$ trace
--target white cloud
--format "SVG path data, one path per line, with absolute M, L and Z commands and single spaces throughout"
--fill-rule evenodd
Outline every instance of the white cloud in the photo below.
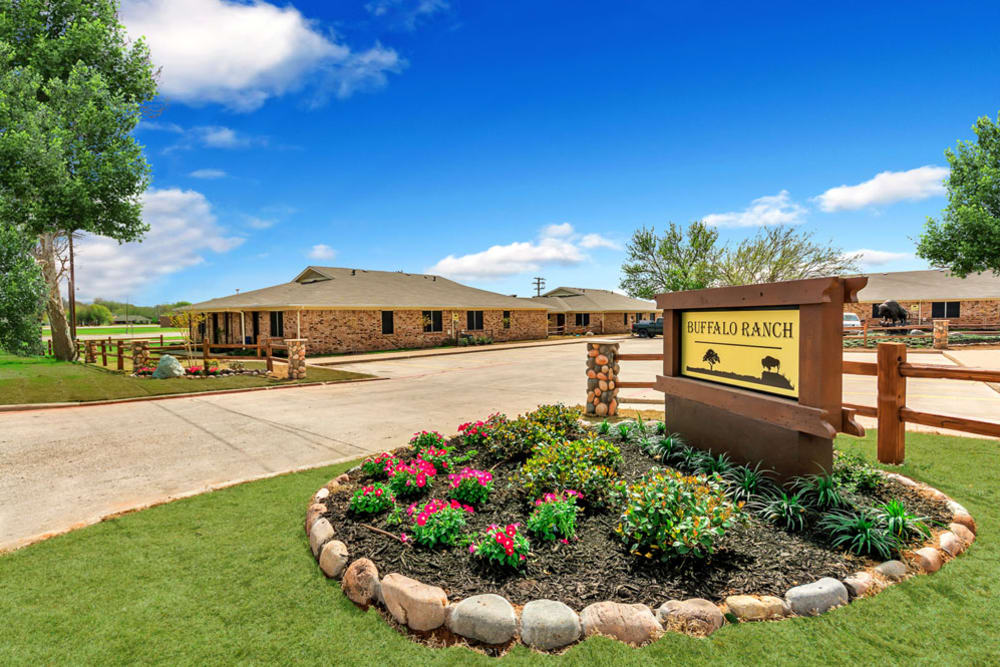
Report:
M 912 253 L 884 251 L 863 248 L 843 253 L 845 257 L 857 256 L 862 266 L 881 266 L 899 260 L 909 259 L 913 257 Z
M 145 36 L 155 64 L 163 68 L 159 88 L 162 95 L 192 104 L 219 103 L 238 111 L 251 111 L 261 106 L 267 99 L 300 89 L 310 82 L 330 89 L 339 97 L 347 97 L 357 90 L 384 85 L 387 72 L 399 71 L 405 64 L 395 51 L 378 44 L 362 52 L 337 42 L 334 34 L 323 32 L 292 5 L 279 7 L 262 0 L 239 2 L 232 0 L 125 0 L 121 10 L 121 19 L 133 38 Z
M 446 11 L 451 6 L 444 0 L 372 0 L 365 5 L 365 9 L 374 16 L 389 21 L 390 24 L 406 30 L 414 30 L 422 19 L 427 18 L 436 13 Z
M 544 227 L 541 232 L 541 237 L 560 238 L 570 237 L 574 232 L 574 226 L 570 223 L 566 222 L 559 224 L 551 224 Z
M 277 223 L 277 220 L 272 218 L 263 218 L 255 216 L 246 216 L 247 224 L 254 229 L 267 229 L 273 226 Z
M 595 248 L 606 248 L 620 250 L 622 245 L 599 234 L 593 233 L 583 235 L 579 243 L 581 247 L 590 249 Z
M 310 259 L 325 260 L 333 259 L 336 254 L 336 250 L 325 244 L 319 244 L 311 246 L 312 247 L 307 254 Z
M 195 170 L 187 174 L 191 177 L 201 179 L 211 180 L 224 178 L 228 175 L 224 170 L 211 168 L 205 168 L 201 169 Z
M 180 150 L 187 150 L 199 146 L 210 148 L 231 149 L 246 148 L 254 146 L 266 146 L 269 142 L 267 137 L 247 135 L 225 126 L 197 126 L 185 128 L 174 123 L 164 124 L 153 122 L 140 122 L 138 129 L 144 131 L 159 131 L 179 135 L 178 141 L 164 150 L 165 153 Z
M 202 263 L 206 249 L 216 253 L 225 253 L 240 245 L 244 239 L 230 236 L 217 224 L 210 202 L 198 191 L 171 188 L 149 190 L 142 195 L 143 219 L 151 227 L 142 242 L 121 244 L 111 239 L 86 235 L 76 246 L 76 268 L 79 299 L 89 300 L 98 297 L 115 299 L 133 296 L 150 283 L 187 268 Z
M 808 209 L 791 200 L 787 190 L 782 190 L 775 196 L 764 196 L 753 200 L 748 208 L 742 211 L 707 215 L 703 218 L 703 222 L 708 225 L 724 227 L 749 227 L 792 224 L 799 224 Z
M 874 178 L 856 185 L 844 185 L 830 189 L 815 198 L 822 210 L 828 212 L 844 210 L 855 210 L 870 206 L 885 205 L 905 200 L 915 201 L 945 194 L 945 189 L 942 181 L 949 175 L 949 168 L 928 165 L 906 171 L 896 172 L 887 171 L 877 174 Z

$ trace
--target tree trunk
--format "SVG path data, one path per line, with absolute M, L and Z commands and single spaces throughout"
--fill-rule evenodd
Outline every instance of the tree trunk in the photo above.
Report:
M 49 319 L 53 354 L 57 359 L 65 361 L 73 361 L 77 357 L 75 343 L 71 340 L 69 325 L 64 308 L 60 287 L 60 279 L 62 272 L 62 262 L 58 254 L 58 237 L 53 234 L 44 234 L 39 237 L 39 244 L 36 256 L 39 260 L 48 289 L 46 301 L 46 307 Z

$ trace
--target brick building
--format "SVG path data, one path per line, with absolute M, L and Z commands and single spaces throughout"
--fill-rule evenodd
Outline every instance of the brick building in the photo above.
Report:
M 910 312 L 911 323 L 928 323 L 935 319 L 948 319 L 952 324 L 967 325 L 1000 324 L 1000 277 L 990 273 L 971 275 L 964 279 L 954 276 L 943 270 L 925 270 L 900 272 L 868 274 L 869 281 L 866 287 L 859 292 L 859 303 L 845 304 L 845 310 L 856 313 L 862 320 L 878 320 L 877 306 L 887 300 L 895 300 Z
M 532 297 L 532 301 L 546 305 L 549 310 L 549 330 L 554 333 L 570 334 L 591 332 L 597 334 L 625 333 L 630 331 L 632 324 L 637 320 L 655 319 L 662 313 L 653 302 L 636 299 L 607 290 L 565 287 L 559 287 L 540 296 Z
M 356 269 L 310 266 L 288 283 L 223 297 L 181 308 L 206 314 L 205 322 L 191 335 L 199 343 L 206 334 L 210 342 L 254 344 L 263 337 L 308 339 L 307 348 L 310 354 L 323 354 L 436 346 L 461 335 L 488 336 L 495 341 L 542 339 L 547 336 L 548 310 L 544 304 L 469 287 L 438 276 Z

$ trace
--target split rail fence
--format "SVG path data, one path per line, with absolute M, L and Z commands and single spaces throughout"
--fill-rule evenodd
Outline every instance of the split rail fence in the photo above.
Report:
M 877 398 L 875 406 L 847 403 L 842 406 L 860 415 L 877 419 L 877 449 L 879 462 L 889 464 L 902 464 L 905 457 L 905 422 L 981 435 L 1000 438 L 1000 423 L 980 420 L 960 416 L 919 411 L 906 406 L 907 378 L 951 379 L 992 383 L 1000 383 L 1000 370 L 907 362 L 907 349 L 904 343 L 883 342 L 878 345 L 877 362 L 842 361 L 843 374 L 877 377 Z M 617 361 L 663 361 L 663 354 L 618 354 Z M 655 382 L 640 382 L 618 381 L 615 386 L 624 389 L 655 389 Z M 619 403 L 638 403 L 663 404 L 663 399 L 644 399 L 618 396 Z
M 912 330 L 918 330 L 930 337 L 933 332 L 933 325 L 927 324 L 908 324 L 892 326 L 872 326 L 867 319 L 860 327 L 843 327 L 844 339 L 863 339 L 863 344 L 866 348 L 870 339 L 879 342 L 914 338 L 908 332 Z M 962 325 L 963 328 L 946 328 L 945 338 L 949 333 L 973 336 L 993 336 L 1000 335 L 1000 325 L 983 324 L 979 325 Z M 898 333 L 904 330 L 908 333 Z
M 86 345 L 91 342 L 95 347 L 95 362 L 106 368 L 112 363 L 119 372 L 125 370 L 125 359 L 134 364 L 133 342 L 150 342 L 147 352 L 151 366 L 155 366 L 162 355 L 169 353 L 182 353 L 177 355 L 189 360 L 200 357 L 202 361 L 202 368 L 207 368 L 209 360 L 237 360 L 244 361 L 252 359 L 263 361 L 268 371 L 273 371 L 273 361 L 277 357 L 280 362 L 286 361 L 288 346 L 282 342 L 275 342 L 268 338 L 263 338 L 255 344 L 233 344 L 211 343 L 207 341 L 190 344 L 190 355 L 187 347 L 182 343 L 166 343 L 162 335 L 155 337 L 140 337 L 125 339 L 115 339 L 111 337 L 104 339 L 76 340 L 75 345 L 80 359 L 85 358 Z M 256 355 L 225 355 L 224 350 L 254 351 Z M 222 350 L 224 354 L 217 354 L 215 350 Z M 49 352 L 51 355 L 51 341 L 49 341 Z M 284 350 L 285 355 L 275 355 Z

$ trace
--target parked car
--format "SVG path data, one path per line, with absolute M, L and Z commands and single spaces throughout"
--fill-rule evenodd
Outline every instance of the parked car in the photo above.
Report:
M 637 321 L 632 324 L 632 334 L 641 337 L 645 337 L 650 338 L 663 333 L 663 318 L 658 318 L 655 320 L 647 320 Z
M 854 313 L 845 312 L 843 315 L 843 329 L 852 329 L 856 328 L 860 329 L 863 325 L 858 315 Z

